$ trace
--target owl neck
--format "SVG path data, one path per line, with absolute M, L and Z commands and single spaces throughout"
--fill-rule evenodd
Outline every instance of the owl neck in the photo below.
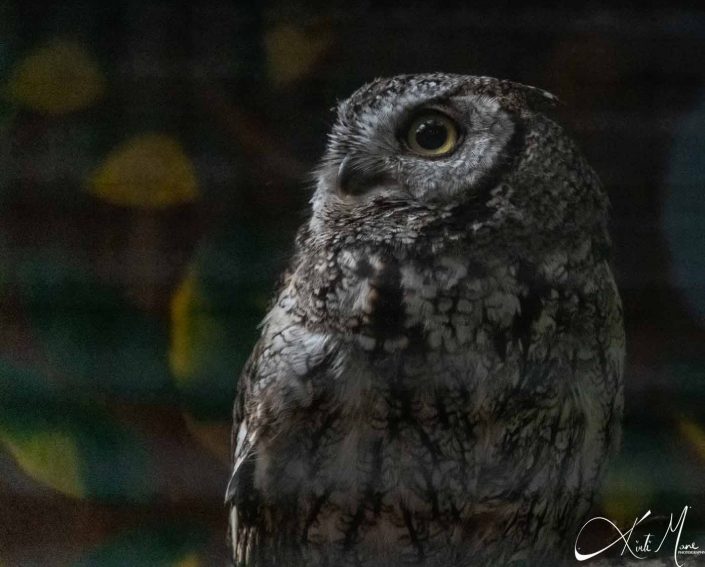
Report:
M 385 348 L 389 350 L 408 347 L 412 340 L 426 340 L 420 335 L 432 333 L 432 321 L 441 321 L 454 310 L 483 313 L 495 302 L 501 303 L 499 310 L 507 308 L 507 316 L 497 318 L 493 323 L 499 329 L 513 325 L 511 307 L 532 290 L 563 290 L 580 293 L 590 289 L 596 266 L 605 261 L 608 248 L 602 238 L 585 237 L 544 246 L 541 252 L 523 253 L 509 246 L 495 247 L 491 253 L 471 249 L 461 243 L 436 249 L 431 246 L 390 246 L 385 243 L 351 242 L 339 239 L 324 241 L 299 236 L 299 252 L 289 284 L 291 296 L 296 298 L 295 308 L 303 323 L 310 328 L 337 333 L 349 339 L 360 339 L 363 345 L 374 349 Z

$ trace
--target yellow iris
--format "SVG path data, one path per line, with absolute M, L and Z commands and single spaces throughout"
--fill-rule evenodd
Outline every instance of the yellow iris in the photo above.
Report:
M 406 135 L 406 142 L 410 150 L 419 155 L 426 157 L 439 157 L 451 153 L 457 146 L 459 137 L 458 128 L 452 119 L 438 111 L 426 111 L 418 116 L 411 122 Z

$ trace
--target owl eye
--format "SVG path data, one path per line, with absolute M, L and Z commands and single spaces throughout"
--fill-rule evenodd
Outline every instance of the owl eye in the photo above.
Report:
M 459 137 L 457 125 L 449 117 L 437 111 L 427 111 L 412 120 L 405 136 L 406 144 L 411 151 L 419 155 L 427 157 L 439 157 L 451 153 L 457 145 Z

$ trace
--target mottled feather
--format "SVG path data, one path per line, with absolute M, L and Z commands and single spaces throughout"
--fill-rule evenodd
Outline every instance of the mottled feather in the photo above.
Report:
M 294 257 L 262 327 L 262 335 L 239 381 L 233 433 L 233 474 L 228 488 L 233 556 L 238 565 L 360 566 L 548 564 L 570 558 L 574 538 L 601 480 L 607 456 L 619 446 L 624 338 L 620 300 L 608 265 L 607 198 L 597 178 L 574 144 L 545 113 L 557 99 L 540 89 L 485 77 L 433 74 L 377 79 L 341 103 L 317 177 L 310 220 L 299 230 Z M 413 154 L 404 143 L 404 124 L 425 108 L 444 113 L 457 123 L 461 136 L 452 153 L 433 159 Z

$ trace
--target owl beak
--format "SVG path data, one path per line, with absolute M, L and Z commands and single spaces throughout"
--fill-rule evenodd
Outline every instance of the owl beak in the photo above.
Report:
M 377 187 L 386 186 L 394 182 L 389 175 L 384 172 L 366 166 L 357 161 L 352 156 L 346 156 L 340 164 L 337 175 L 337 185 L 338 189 L 342 194 L 349 195 L 361 195 Z

